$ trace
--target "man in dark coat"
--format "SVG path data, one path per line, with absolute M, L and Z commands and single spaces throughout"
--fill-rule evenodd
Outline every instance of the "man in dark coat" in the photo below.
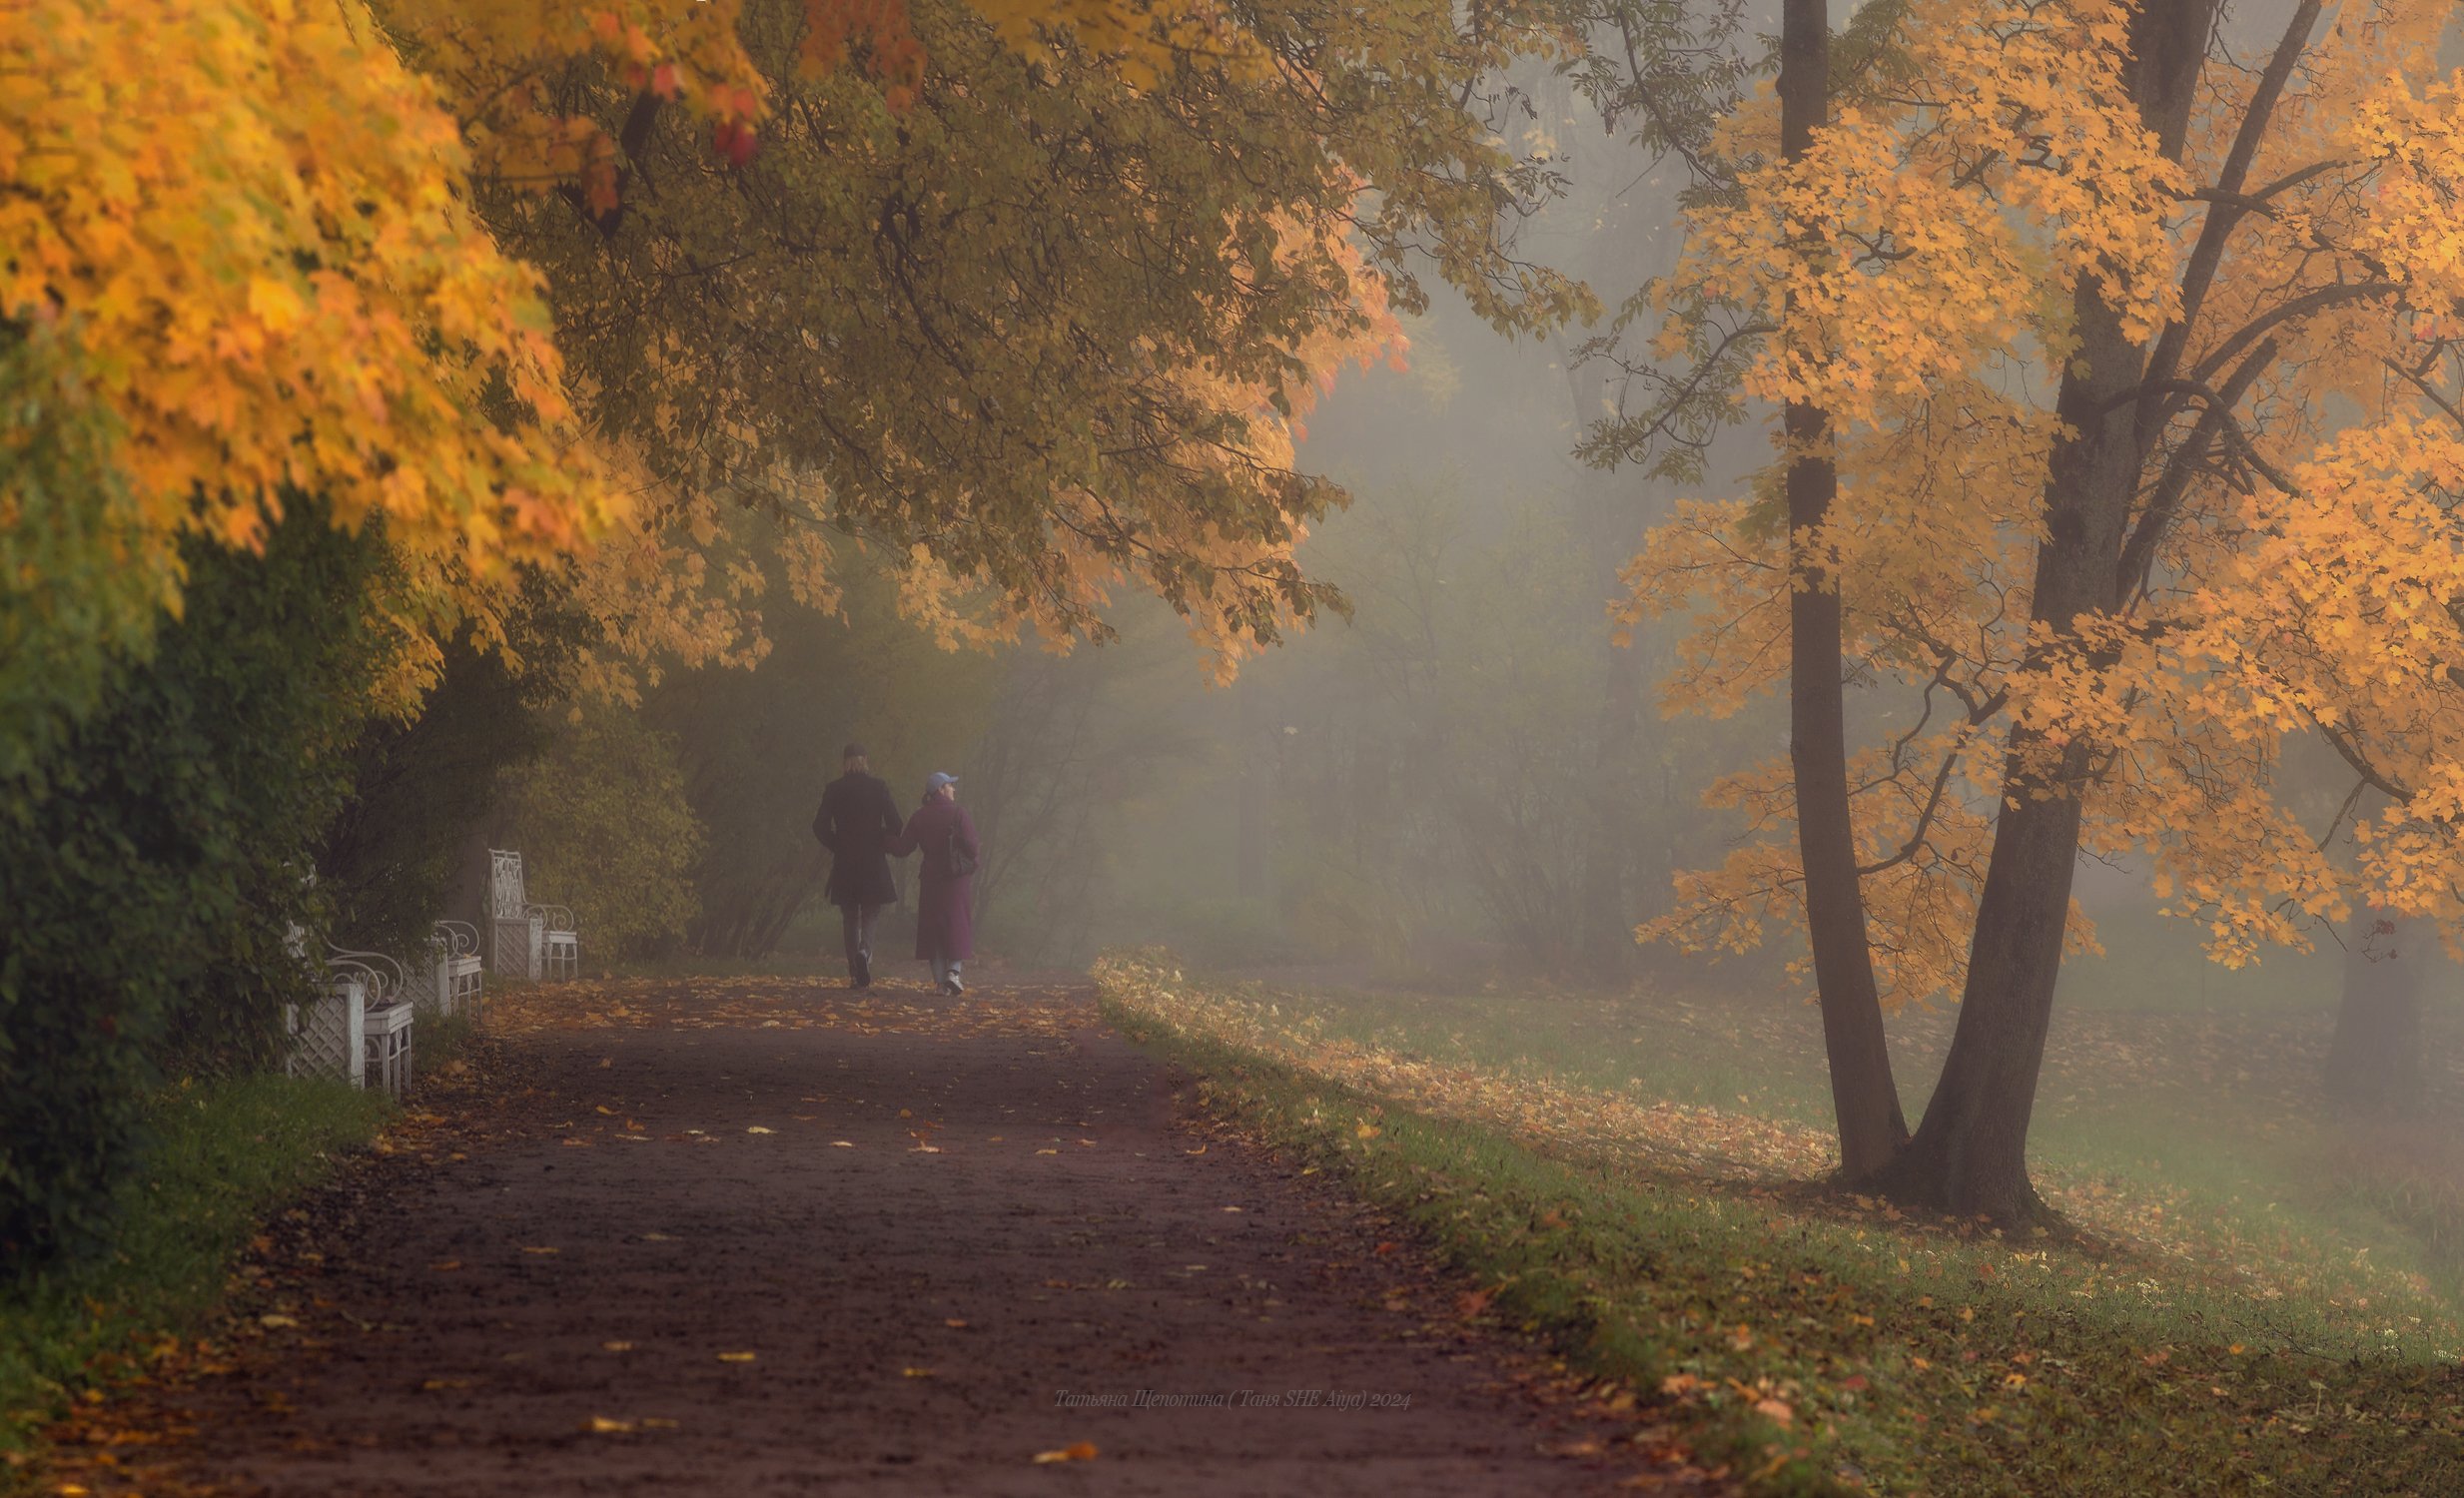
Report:
M 851 742 L 843 749 L 843 775 L 827 786 L 813 825 L 814 835 L 834 859 L 826 888 L 827 899 L 841 909 L 850 988 L 863 989 L 871 985 L 870 959 L 873 925 L 881 907 L 897 902 L 898 892 L 888 863 L 892 844 L 901 834 L 901 820 L 886 782 L 871 774 L 864 746 Z
M 921 852 L 915 956 L 931 965 L 932 977 L 940 992 L 954 996 L 964 993 L 960 967 L 972 954 L 972 881 L 979 854 L 977 835 L 968 812 L 954 799 L 957 777 L 936 771 L 928 779 L 924 800 L 890 848 L 894 853 Z

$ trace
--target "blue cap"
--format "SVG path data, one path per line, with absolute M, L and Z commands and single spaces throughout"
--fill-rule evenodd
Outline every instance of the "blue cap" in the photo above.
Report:
M 959 781 L 957 776 L 943 772 L 934 772 L 927 776 L 925 789 L 929 792 L 936 791 L 946 785 L 954 785 Z

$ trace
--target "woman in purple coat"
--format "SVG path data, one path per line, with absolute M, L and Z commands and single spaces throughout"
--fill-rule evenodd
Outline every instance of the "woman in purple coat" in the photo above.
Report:
M 941 993 L 955 996 L 964 992 L 960 966 L 972 955 L 972 881 L 980 850 L 970 814 L 954 800 L 957 777 L 938 771 L 928 777 L 924 800 L 889 850 L 897 854 L 921 852 L 915 955 L 930 964 L 934 982 Z

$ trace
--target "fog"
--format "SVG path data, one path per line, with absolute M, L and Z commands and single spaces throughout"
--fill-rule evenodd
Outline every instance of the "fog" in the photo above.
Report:
M 1151 599 L 1123 598 L 1112 615 L 1122 638 L 1061 654 L 1033 645 L 951 658 L 904 636 L 884 594 L 855 593 L 846 620 L 794 627 L 755 672 L 706 672 L 652 694 L 644 719 L 680 735 L 686 781 L 711 841 L 703 860 L 703 906 L 761 866 L 760 916 L 718 921 L 706 907 L 683 945 L 707 956 L 834 961 L 836 917 L 818 898 L 822 864 L 785 810 L 831 776 L 841 740 L 866 740 L 904 798 L 929 767 L 955 772 L 988 846 L 976 901 L 993 959 L 1024 969 L 1079 969 L 1106 948 L 1160 945 L 1209 965 L 1250 973 L 1308 971 L 1368 984 L 1480 984 L 1500 975 L 1618 991 L 1648 978 L 1802 1003 L 1801 937 L 1777 931 L 1760 951 L 1709 960 L 1635 942 L 1635 928 L 1667 909 L 1672 875 L 1717 864 L 1739 834 L 1738 819 L 1700 804 L 1717 773 L 1787 753 L 1786 703 L 1772 694 L 1725 721 L 1662 714 L 1659 691 L 1680 620 L 1649 625 L 1626 647 L 1610 643 L 1617 572 L 1676 498 L 1737 494 L 1773 459 L 1770 421 L 1745 421 L 1720 436 L 1698 481 L 1580 462 L 1575 447 L 1626 396 L 1603 323 L 1545 339 L 1500 337 L 1432 277 L 1433 308 L 1406 323 L 1407 367 L 1347 369 L 1305 420 L 1297 466 L 1335 479 L 1351 499 L 1301 545 L 1301 564 L 1349 601 L 1215 686 L 1175 617 Z M 1564 80 L 1537 66 L 1521 75 L 1513 128 L 1563 175 L 1563 194 L 1519 229 L 1518 252 L 1584 277 L 1612 312 L 1674 263 L 1684 169 L 1612 137 Z M 2333 1006 L 2343 959 L 2337 935 L 2236 972 L 2203 960 L 2198 926 L 2160 916 L 2142 865 L 2082 858 L 2076 896 L 2107 950 L 2066 963 L 2061 992 L 2098 1007 Z M 734 760 L 697 745 L 714 715 L 764 723 L 758 792 Z M 1851 712 L 1870 725 L 1914 700 L 1869 685 L 1851 688 Z M 2255 45 L 2279 20 L 2246 8 L 2232 22 L 2237 46 Z

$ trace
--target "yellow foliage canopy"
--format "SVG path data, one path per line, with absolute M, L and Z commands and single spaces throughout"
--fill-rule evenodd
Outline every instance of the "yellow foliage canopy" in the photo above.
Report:
M 815 68 L 816 5 L 789 0 L 700 7 L 664 31 L 649 0 L 623 12 L 610 53 L 574 30 L 471 52 L 468 69 L 423 37 L 445 12 L 431 0 L 392 0 L 391 11 L 473 110 L 528 88 L 532 102 L 483 127 L 509 142 L 542 107 L 568 113 L 534 139 L 609 142 L 491 178 L 483 201 L 503 240 L 546 271 L 578 387 L 608 441 L 637 458 L 647 521 L 619 568 L 593 564 L 585 593 L 638 644 L 685 602 L 627 599 L 625 590 L 697 569 L 742 623 L 698 607 L 661 645 L 683 661 L 723 659 L 759 647 L 754 597 L 725 595 L 732 566 L 708 551 L 723 507 L 757 507 L 808 537 L 793 573 L 803 597 L 831 598 L 830 568 L 860 544 L 900 571 L 910 612 L 949 639 L 1103 637 L 1105 605 L 1125 586 L 1155 591 L 1185 613 L 1220 670 L 1274 639 L 1328 596 L 1292 560 L 1305 526 L 1340 496 L 1292 468 L 1288 422 L 1340 364 L 1398 349 L 1386 302 L 1407 244 L 1434 246 L 1448 275 L 1481 285 L 1497 318 L 1561 316 L 1579 298 L 1563 281 L 1525 272 L 1494 243 L 1498 193 L 1514 167 L 1451 88 L 1433 92 L 1381 72 L 1413 64 L 1476 81 L 1508 47 L 1538 46 L 1531 29 L 1465 39 L 1445 11 L 1410 12 L 1401 31 L 1322 0 L 1296 0 L 1246 13 L 1242 44 L 1220 42 L 1210 6 L 1051 7 L 917 3 L 900 13 L 921 54 L 911 81 L 892 81 L 869 41 L 850 68 Z M 758 151 L 718 149 L 742 142 L 708 100 L 757 100 Z M 753 72 L 691 40 L 723 20 Z M 544 48 L 540 66 L 499 79 L 527 45 Z
M 452 119 L 353 3 L 296 6 L 276 0 L 154 0 L 100 7 L 69 0 L 29 0 L 0 12 L 10 87 L 0 92 L 1 300 L 9 318 L 59 331 L 126 431 L 120 457 L 155 526 L 201 526 L 239 545 L 254 542 L 286 489 L 323 493 L 352 525 L 382 517 L 397 544 L 489 575 L 510 561 L 554 558 L 602 530 L 618 508 L 578 440 L 536 273 L 502 255 L 468 211 L 461 180 L 468 160 Z

